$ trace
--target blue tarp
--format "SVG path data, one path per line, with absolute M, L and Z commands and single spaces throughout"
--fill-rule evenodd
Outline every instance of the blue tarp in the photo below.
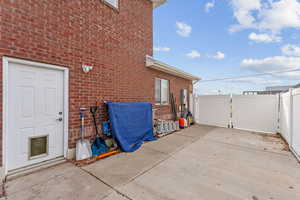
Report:
M 111 124 L 112 133 L 115 139 L 122 150 L 126 152 L 133 152 L 137 150 L 142 145 L 144 141 L 152 141 L 157 139 L 153 135 L 152 107 L 150 103 L 145 102 L 129 103 L 121 103 L 107 102 L 108 107 L 109 117 Z

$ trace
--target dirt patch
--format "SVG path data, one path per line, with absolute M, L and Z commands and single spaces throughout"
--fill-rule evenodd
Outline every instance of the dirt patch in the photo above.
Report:
M 260 136 L 264 142 L 270 143 L 272 147 L 265 147 L 264 150 L 271 150 L 268 148 L 274 149 L 272 150 L 280 149 L 282 151 L 290 151 L 288 143 L 284 140 L 284 139 L 279 133 L 275 134 L 260 133 L 254 132 L 250 132 L 253 134 Z
M 0 186 L 0 198 L 6 197 L 5 187 L 5 183 L 3 182 Z

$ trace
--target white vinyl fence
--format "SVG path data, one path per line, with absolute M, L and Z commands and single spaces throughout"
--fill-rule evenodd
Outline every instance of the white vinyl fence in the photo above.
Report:
M 278 129 L 278 121 L 279 95 L 232 95 L 232 123 L 233 127 L 239 129 L 255 131 L 271 133 L 276 133 Z
M 195 122 L 199 124 L 203 124 L 216 126 L 223 127 L 228 127 L 228 126 L 230 122 L 230 112 L 231 114 L 230 105 L 230 95 L 204 95 L 202 96 L 192 95 L 191 101 L 190 107 L 193 107 L 192 110 L 193 115 L 194 113 Z M 191 105 L 192 103 L 194 105 L 192 106 Z
M 280 132 L 283 138 L 289 143 L 291 142 L 291 125 L 292 119 L 291 113 L 292 106 L 291 108 L 292 100 L 292 93 L 290 92 L 286 92 L 288 93 L 281 94 L 280 97 Z
M 291 89 L 289 92 L 278 95 L 200 95 L 191 95 L 190 107 L 195 119 L 196 123 L 241 129 L 250 130 L 258 132 L 276 133 L 279 132 L 288 143 L 290 148 L 297 158 L 300 160 L 300 89 Z
M 281 95 L 280 123 L 281 127 L 280 128 L 280 132 L 281 134 L 289 144 L 290 148 L 299 160 L 300 158 L 300 121 L 299 123 L 300 115 L 300 89 L 294 89 L 289 92 Z
M 292 131 L 291 136 L 292 134 L 291 141 L 291 147 L 292 149 L 298 157 L 299 159 L 300 157 L 300 121 L 299 123 L 300 115 L 300 89 L 297 89 L 292 92 L 292 113 Z
M 276 133 L 278 126 L 278 108 L 279 104 L 278 99 L 280 98 L 276 95 L 262 95 L 258 96 L 254 95 L 192 95 L 192 99 L 190 105 L 191 110 L 194 116 L 196 123 L 209 125 L 213 125 L 223 127 L 233 127 L 238 129 L 251 130 L 255 131 L 264 132 Z

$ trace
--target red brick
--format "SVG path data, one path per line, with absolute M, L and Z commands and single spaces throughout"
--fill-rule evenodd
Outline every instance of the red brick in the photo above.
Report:
M 79 107 L 94 105 L 95 100 L 118 101 L 122 102 L 133 101 L 146 101 L 154 103 L 154 78 L 158 77 L 170 80 L 170 89 L 175 95 L 178 103 L 181 88 L 187 88 L 191 90 L 191 81 L 146 68 L 145 63 L 145 55 L 152 55 L 152 3 L 148 0 L 120 0 L 120 8 L 119 12 L 103 4 L 101 0 L 4 0 L 0 0 L 0 57 L 7 56 L 68 67 L 70 71 L 70 100 L 69 126 L 70 133 L 69 146 L 74 147 L 76 140 L 79 136 Z M 170 106 L 154 106 L 158 109 L 157 114 L 162 117 L 170 117 Z M 81 68 L 83 64 L 93 65 L 94 69 L 89 74 L 84 74 Z M 106 118 L 105 108 L 101 117 Z M 90 114 L 88 124 L 92 125 Z M 90 136 L 94 129 L 90 129 Z

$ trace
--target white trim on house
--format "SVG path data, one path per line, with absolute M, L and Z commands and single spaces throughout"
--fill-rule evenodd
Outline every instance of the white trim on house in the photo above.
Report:
M 153 8 L 156 8 L 165 3 L 167 0 L 150 0 L 153 4 Z
M 172 75 L 186 79 L 193 81 L 198 81 L 202 79 L 200 78 L 188 73 L 178 69 L 174 67 L 161 62 L 156 60 L 150 56 L 146 56 L 146 67 L 150 68 L 167 73 Z
M 3 127 L 2 136 L 2 155 L 3 153 L 2 160 L 2 179 L 6 176 L 8 172 L 7 167 L 7 156 L 6 158 L 7 150 L 7 145 L 6 147 L 7 142 L 8 122 L 8 105 L 9 101 L 8 96 L 8 73 L 9 63 L 14 63 L 27 65 L 35 67 L 52 69 L 56 70 L 63 71 L 64 75 L 64 83 L 63 87 L 64 97 L 63 103 L 64 109 L 63 127 L 64 125 L 64 157 L 67 158 L 68 148 L 68 138 L 69 108 L 69 68 L 61 66 L 54 65 L 37 62 L 29 61 L 26 60 L 7 57 L 3 57 L 3 92 L 2 96 L 3 100 L 2 105 L 3 112 L 2 113 L 2 129 Z

